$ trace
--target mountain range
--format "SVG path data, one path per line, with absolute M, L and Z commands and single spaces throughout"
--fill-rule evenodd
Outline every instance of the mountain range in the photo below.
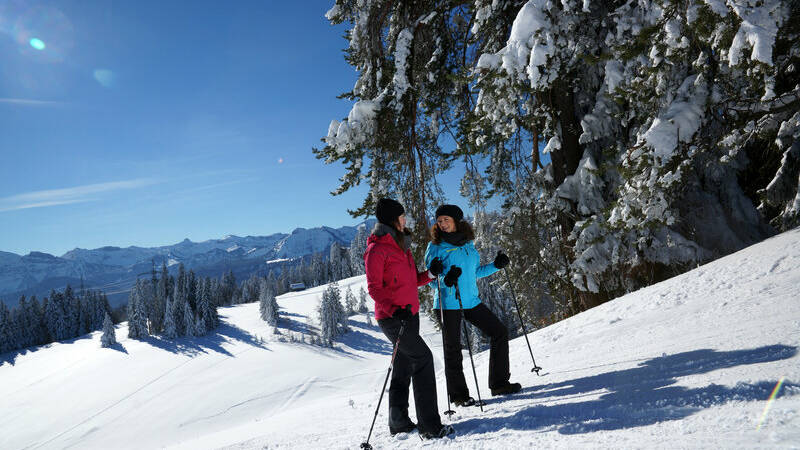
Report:
M 334 242 L 348 247 L 360 226 L 371 227 L 376 220 L 372 219 L 356 225 L 333 228 L 325 226 L 308 229 L 298 227 L 289 234 L 278 233 L 267 236 L 251 236 L 241 237 L 232 235 L 196 243 L 186 239 L 176 244 L 149 248 L 133 246 L 124 248 L 109 246 L 89 250 L 77 248 L 59 256 L 33 251 L 24 256 L 0 251 L 0 299 L 9 305 L 15 305 L 21 295 L 36 295 L 40 298 L 47 295 L 51 289 L 62 289 L 68 284 L 78 288 L 82 282 L 87 289 L 100 289 L 107 294 L 112 305 L 124 302 L 131 287 L 139 276 L 149 276 L 154 263 L 159 269 L 163 262 L 174 272 L 181 263 L 199 275 L 217 277 L 231 269 L 238 281 L 255 273 L 266 273 L 271 265 L 290 261 L 320 252 L 327 253 Z

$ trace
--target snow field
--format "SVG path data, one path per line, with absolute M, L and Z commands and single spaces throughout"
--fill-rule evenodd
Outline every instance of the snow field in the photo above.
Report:
M 511 341 L 511 380 L 523 383 L 523 391 L 508 398 L 491 398 L 487 384 L 488 352 L 475 354 L 481 393 L 488 403 L 483 413 L 477 408 L 454 408 L 458 414 L 442 420 L 455 426 L 456 438 L 421 442 L 415 433 L 390 437 L 386 425 L 387 397 L 383 401 L 370 442 L 377 448 L 443 447 L 482 448 L 799 448 L 800 442 L 800 230 L 793 230 L 664 282 L 630 294 L 529 335 L 536 362 L 544 368 L 540 377 L 530 372 L 532 363 L 523 337 Z M 223 324 L 211 335 L 169 342 L 154 338 L 143 342 L 126 339 L 126 324 L 117 327 L 118 347 L 101 350 L 98 333 L 10 357 L 4 354 L 0 374 L 0 448 L 356 448 L 365 440 L 388 365 L 392 347 L 372 320 L 370 325 L 363 314 L 350 317 L 351 330 L 331 349 L 287 341 L 290 333 L 308 332 L 316 327 L 315 309 L 324 286 L 278 297 L 282 317 L 277 335 L 259 319 L 257 303 L 219 309 Z M 446 408 L 440 333 L 424 318 L 421 333 L 433 352 L 437 374 L 440 412 Z M 365 282 L 363 276 L 339 281 L 342 292 L 350 285 L 356 295 Z M 463 362 L 471 395 L 476 396 L 467 352 Z M 764 417 L 767 400 L 780 379 L 785 381 Z

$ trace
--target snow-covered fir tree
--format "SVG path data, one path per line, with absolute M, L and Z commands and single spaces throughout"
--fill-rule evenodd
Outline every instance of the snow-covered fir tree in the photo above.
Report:
M 526 261 L 509 269 L 510 280 L 524 304 L 541 298 L 554 305 L 553 317 L 564 317 L 715 258 L 797 225 L 800 206 L 800 87 L 796 82 L 800 44 L 796 2 L 781 0 L 733 2 L 591 2 L 580 0 L 478 0 L 452 3 L 338 0 L 326 16 L 335 24 L 348 23 L 347 61 L 360 73 L 355 87 L 344 96 L 354 102 L 346 120 L 331 122 L 323 149 L 315 149 L 318 158 L 347 165 L 338 194 L 368 179 L 372 190 L 355 214 L 368 215 L 376 198 L 389 193 L 405 203 L 416 236 L 425 236 L 424 226 L 440 192 L 432 175 L 459 162 L 464 166 L 461 194 L 476 208 L 492 197 L 504 204 L 496 239 L 512 259 Z M 442 148 L 444 133 L 455 147 Z M 537 305 L 522 305 L 529 312 Z
M 164 329 L 163 336 L 168 339 L 175 339 L 178 335 L 178 331 L 176 321 L 176 316 L 177 310 L 174 305 L 175 303 L 169 296 L 166 303 L 165 308 Z
M 266 280 L 261 280 L 259 298 L 259 305 L 260 317 L 269 325 L 273 326 L 277 325 L 279 314 L 279 308 L 275 296 L 273 287 L 269 286 Z
M 195 318 L 192 311 L 191 307 L 187 303 L 185 308 L 183 310 L 183 321 L 182 319 L 183 327 L 183 331 L 182 335 L 190 337 L 195 335 Z
M 341 296 L 340 289 L 337 283 L 331 283 L 323 293 L 322 297 L 317 309 L 320 326 L 322 342 L 327 346 L 332 347 L 335 339 L 340 335 L 348 331 L 347 318 L 341 302 Z
M 367 230 L 365 223 L 358 226 L 356 234 L 350 244 L 349 253 L 350 266 L 352 270 L 352 276 L 363 274 L 365 273 L 364 260 L 364 254 L 366 250 L 367 239 L 371 230 Z
M 101 338 L 101 345 L 104 349 L 112 346 L 116 344 L 116 338 L 114 325 L 109 314 L 107 312 L 104 317 L 103 328 L 103 332 Z
M 348 286 L 345 292 L 345 312 L 347 316 L 351 316 L 357 312 L 356 305 L 357 307 L 357 301 L 355 295 L 354 295 L 350 286 Z
M 368 296 L 366 291 L 362 285 L 359 290 L 358 312 L 362 313 L 366 313 L 368 310 L 367 302 L 367 298 Z
M 0 353 L 4 353 L 13 350 L 15 347 L 12 337 L 12 327 L 9 309 L 4 302 L 0 302 Z
M 453 61 L 447 61 L 454 53 L 455 37 L 460 35 L 452 27 L 451 13 L 460 6 L 431 1 L 393 2 L 377 0 L 338 0 L 325 16 L 334 24 L 349 23 L 346 59 L 360 74 L 355 86 L 343 96 L 355 102 L 345 121 L 333 120 L 329 126 L 324 149 L 314 149 L 316 156 L 327 163 L 342 162 L 347 168 L 334 194 L 340 194 L 368 179 L 370 190 L 361 206 L 351 213 L 368 217 L 373 213 L 375 202 L 382 196 L 394 196 L 405 206 L 408 225 L 413 231 L 414 249 L 417 262 L 421 259 L 429 216 L 443 197 L 435 175 L 449 164 L 441 161 L 442 149 L 438 141 L 443 128 L 442 118 L 451 111 L 446 93 L 460 90 L 460 86 L 454 84 Z
M 199 283 L 198 304 L 197 315 L 205 320 L 204 329 L 204 333 L 214 329 L 217 327 L 219 319 L 216 307 L 213 303 L 213 287 L 210 279 L 206 278 Z
M 241 287 L 242 295 L 242 303 L 251 303 L 259 301 L 260 286 L 261 280 L 256 274 L 252 274 L 248 279 L 244 281 Z
M 142 280 L 137 280 L 136 284 L 130 293 L 127 307 L 128 323 L 128 337 L 134 339 L 142 339 L 148 336 L 147 317 L 145 301 L 146 296 L 149 289 L 147 283 Z
M 205 319 L 199 314 L 195 318 L 193 333 L 194 336 L 204 336 L 208 332 L 207 323 Z

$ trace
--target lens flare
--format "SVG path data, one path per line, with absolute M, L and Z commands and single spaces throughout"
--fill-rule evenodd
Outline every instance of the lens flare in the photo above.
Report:
M 30 46 L 37 50 L 44 50 L 46 46 L 45 47 L 45 43 L 41 40 L 37 38 L 31 38 L 29 42 Z
M 93 72 L 93 76 L 98 83 L 104 87 L 109 88 L 114 86 L 115 82 L 115 78 L 114 74 L 111 70 L 105 69 L 97 69 Z
M 760 430 L 761 427 L 772 405 L 784 382 L 786 377 L 781 377 L 772 392 L 768 400 L 758 424 L 757 431 Z

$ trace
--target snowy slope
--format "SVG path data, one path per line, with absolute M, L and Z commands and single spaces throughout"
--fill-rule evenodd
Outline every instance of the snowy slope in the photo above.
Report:
M 449 421 L 457 430 L 456 438 L 423 443 L 413 434 L 389 437 L 383 404 L 371 442 L 377 448 L 439 447 L 468 448 L 685 448 L 690 447 L 745 448 L 799 448 L 800 432 L 800 229 L 791 231 L 667 281 L 626 296 L 529 335 L 537 362 L 545 368 L 540 377 L 530 373 L 531 361 L 523 338 L 511 342 L 512 379 L 525 385 L 521 394 L 504 399 L 489 398 L 486 410 L 460 408 Z M 0 448 L 357 448 L 366 436 L 392 349 L 375 325 L 368 325 L 362 314 L 351 319 L 353 330 L 333 350 L 280 340 L 315 327 L 313 311 L 322 288 L 281 296 L 282 323 L 277 337 L 257 318 L 257 304 L 221 309 L 224 325 L 212 336 L 169 343 L 156 339 L 145 342 L 126 340 L 125 324 L 118 327 L 119 347 L 99 349 L 99 334 L 20 355 L 0 367 Z M 439 333 L 425 320 L 422 332 L 436 359 L 440 410 L 445 410 Z M 487 353 L 475 355 L 481 392 L 486 397 Z M 357 277 L 340 282 L 357 292 L 365 278 Z M 767 403 L 768 396 L 782 379 L 775 402 Z M 473 383 L 466 357 L 467 381 Z

